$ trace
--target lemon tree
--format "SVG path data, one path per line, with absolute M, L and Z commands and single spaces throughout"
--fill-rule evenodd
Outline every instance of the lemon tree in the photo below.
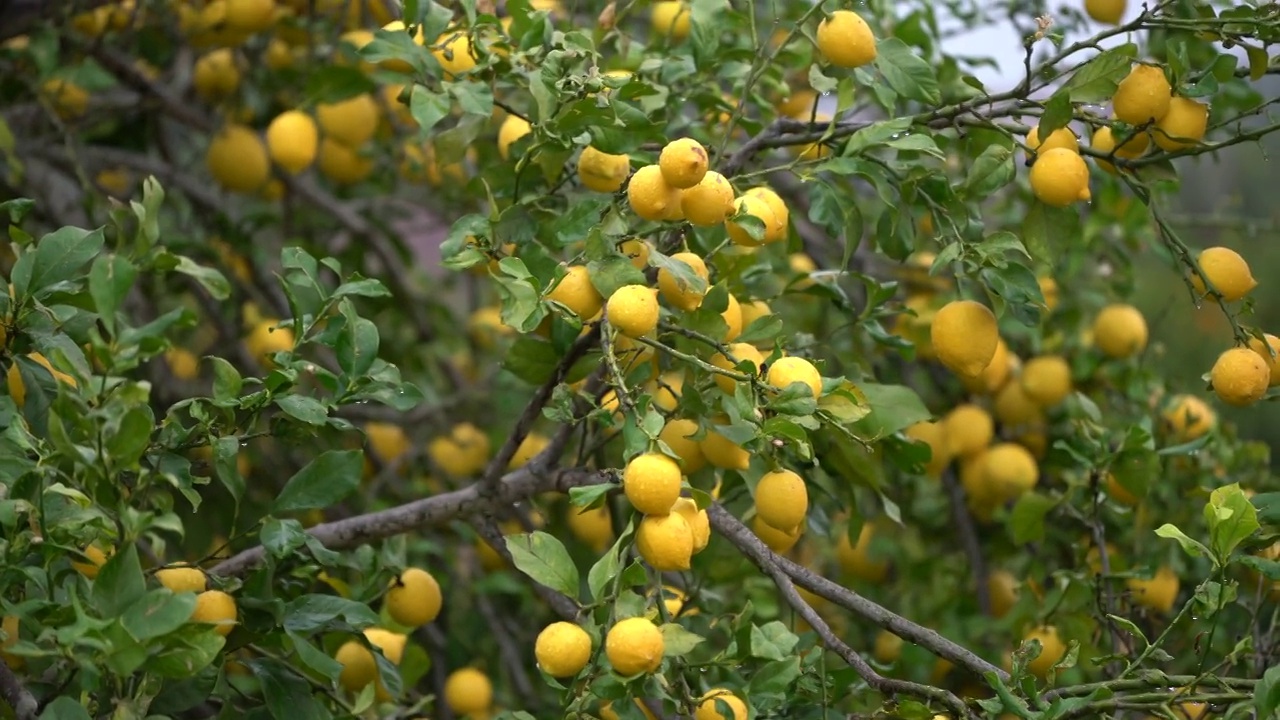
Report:
M 1084 0 L 1059 3 L 466 0 L 115 0 L 0 4 L 0 213 L 6 220 L 0 277 L 0 717 L 22 719 L 598 718 L 1007 720 L 1271 718 L 1280 710 L 1280 493 L 1268 446 L 1241 413 L 1271 403 L 1280 378 L 1265 245 L 1200 232 L 1181 188 L 1241 148 L 1273 141 L 1280 14 L 1268 3 Z M 987 29 L 1009 49 L 989 62 L 955 45 L 956 33 Z M 1167 359 L 1187 341 L 1212 353 L 1187 379 Z M 1160 306 L 1138 291 L 1155 283 L 1177 291 Z

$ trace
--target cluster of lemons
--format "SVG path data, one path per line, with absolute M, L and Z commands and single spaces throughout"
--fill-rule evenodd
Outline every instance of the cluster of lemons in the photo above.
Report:
M 1135 64 L 1128 75 L 1119 83 L 1111 101 L 1114 118 L 1130 129 L 1118 130 L 1110 125 L 1102 125 L 1091 136 L 1091 150 L 1104 157 L 1136 160 L 1148 152 L 1152 144 L 1169 153 L 1197 145 L 1203 138 L 1207 128 L 1208 106 L 1195 100 L 1175 95 L 1163 69 L 1157 65 Z M 1043 203 L 1057 207 L 1065 207 L 1091 198 L 1088 167 L 1080 153 L 1079 140 L 1068 126 L 1056 129 L 1043 138 L 1039 137 L 1038 127 L 1033 127 L 1026 137 L 1026 147 L 1034 156 L 1029 179 L 1034 194 Z M 1101 158 L 1094 158 L 1099 167 L 1111 174 L 1117 173 L 1116 165 Z

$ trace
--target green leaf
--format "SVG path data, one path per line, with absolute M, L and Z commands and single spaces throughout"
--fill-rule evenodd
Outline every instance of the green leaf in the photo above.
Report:
M 1273 665 L 1264 672 L 1263 676 L 1254 689 L 1253 694 L 1253 705 L 1256 711 L 1256 718 L 1267 718 L 1274 717 L 1277 710 L 1280 706 L 1280 665 Z
M 643 272 L 634 266 L 629 259 L 621 255 L 612 255 L 601 259 L 588 263 L 590 281 L 602 297 L 609 298 L 618 288 L 629 285 L 644 285 L 648 284 Z
M 165 588 L 159 588 L 148 592 L 141 598 L 129 606 L 120 619 L 122 627 L 136 640 L 142 642 L 174 632 L 185 626 L 191 616 L 196 604 L 196 595 L 192 593 L 175 593 Z
M 587 508 L 596 504 L 599 499 L 604 497 L 618 486 L 608 483 L 602 483 L 588 486 L 570 488 L 569 492 L 570 504 L 577 508 Z
M 812 389 L 805 382 L 797 381 L 782 389 L 780 393 L 768 403 L 768 408 L 776 412 L 788 415 L 799 416 L 812 415 L 818 408 L 817 402 L 814 398 Z
M 660 626 L 664 641 L 663 657 L 679 657 L 687 654 L 704 641 L 704 638 L 689 630 L 677 623 L 668 623 Z
M 551 342 L 533 337 L 523 336 L 518 338 L 512 344 L 503 362 L 503 367 L 522 380 L 532 385 L 542 385 L 551 377 L 560 361 L 560 356 Z
M 262 528 L 259 533 L 260 541 L 266 552 L 273 557 L 280 558 L 286 557 L 306 545 L 308 536 L 299 521 L 292 519 L 281 520 L 269 517 L 263 523 Z
M 353 65 L 349 66 L 332 63 L 325 63 L 314 72 L 310 73 L 304 89 L 304 95 L 308 103 L 334 103 L 352 98 L 358 95 L 375 91 L 377 86 L 364 71 Z
M 1103 51 L 1079 68 L 1063 86 L 1061 92 L 1067 92 L 1072 102 L 1095 103 L 1109 100 L 1114 94 L 1119 83 L 1129 74 L 1137 49 L 1136 45 L 1130 43 Z
M 273 506 L 273 513 L 280 514 L 327 507 L 343 499 L 358 486 L 363 469 L 363 453 L 359 450 L 330 450 L 322 453 L 302 468 L 285 484 Z
M 229 402 L 238 398 L 242 387 L 242 379 L 238 371 L 232 364 L 225 359 L 217 356 L 212 356 L 207 359 L 212 363 L 214 371 L 213 394 L 215 400 L 219 402 Z
M 239 465 L 237 457 L 241 449 L 239 437 L 233 436 L 228 436 L 215 439 L 211 442 L 214 474 L 231 495 L 234 501 L 238 504 L 243 498 L 246 487 L 244 478 L 240 474 Z
M 225 638 L 217 633 L 211 625 L 195 631 L 189 627 L 182 632 L 172 633 L 166 637 L 166 646 L 158 652 L 153 652 L 147 659 L 142 668 L 161 677 L 181 680 L 191 678 L 210 665 L 225 645 Z
M 1124 629 L 1128 633 L 1140 641 L 1143 647 L 1149 646 L 1150 643 L 1139 627 L 1130 620 L 1113 614 L 1106 615 L 1113 624 Z
M 901 96 L 930 105 L 938 105 L 942 101 L 937 78 L 931 65 L 924 59 L 918 55 L 903 40 L 893 37 L 880 40 L 877 44 L 877 56 L 874 63 L 884 77 L 890 87 Z
M 1050 263 L 1067 247 L 1079 237 L 1079 212 L 1072 208 L 1054 208 L 1041 203 L 1032 203 L 1023 220 L 1022 227 L 1022 240 L 1029 253 L 1038 261 Z
M 27 295 L 42 297 L 52 291 L 53 286 L 75 277 L 84 265 L 102 250 L 104 237 L 101 227 L 92 231 L 73 227 L 64 227 L 42 237 L 33 252 L 24 253 L 15 264 L 11 275 L 15 296 L 21 298 Z
M 46 706 L 39 716 L 39 720 L 94 720 L 81 703 L 67 696 L 63 696 L 55 699 Z
M 185 256 L 177 256 L 177 263 L 175 271 L 193 278 L 216 300 L 225 300 L 230 297 L 230 284 L 223 274 L 215 268 L 204 266 Z
M 707 281 L 695 273 L 691 267 L 682 261 L 673 259 L 654 250 L 650 256 L 650 263 L 654 266 L 671 274 L 676 281 L 677 285 L 682 291 L 687 290 L 694 292 L 705 293 L 708 287 Z
M 799 642 L 799 637 L 790 631 L 783 622 L 774 620 L 762 626 L 752 625 L 750 631 L 750 656 L 770 660 L 782 660 L 789 656 Z
M 854 423 L 853 428 L 860 436 L 867 438 L 881 438 L 897 432 L 919 421 L 930 419 L 932 415 L 924 405 L 917 393 L 909 387 L 898 385 L 885 385 L 870 383 L 865 383 L 858 386 L 871 410 L 866 417 Z
M 1217 559 L 1203 544 L 1189 537 L 1181 530 L 1172 524 L 1166 523 L 1155 530 L 1156 535 L 1163 538 L 1176 540 L 1188 554 L 1194 557 L 1209 557 L 1213 559 L 1216 565 Z
M 1215 489 L 1211 493 L 1209 502 L 1204 509 L 1204 515 L 1210 531 L 1210 544 L 1220 565 L 1226 565 L 1231 555 L 1239 544 L 1260 529 L 1255 508 L 1240 488 L 1238 482 Z
M 377 357 L 380 341 L 377 325 L 367 319 L 357 316 L 349 299 L 344 299 L 339 303 L 347 322 L 338 336 L 334 349 L 339 366 L 347 376 L 353 378 L 363 376 L 368 373 Z
M 255 659 L 248 662 L 249 666 L 261 685 L 262 696 L 268 711 L 275 720 L 328 720 L 333 715 L 313 696 L 310 683 L 298 675 L 286 665 L 274 659 Z
M 1266 73 L 1269 66 L 1269 58 L 1267 50 L 1250 45 L 1245 45 L 1246 55 L 1249 62 L 1249 76 L 1252 81 L 1259 81 Z
M 986 198 L 1012 181 L 1016 173 L 1016 169 L 1013 154 L 1010 150 L 1000 145 L 991 144 L 972 163 L 963 190 L 967 197 L 975 199 Z
M 379 620 L 378 616 L 367 603 L 327 594 L 306 594 L 291 600 L 285 607 L 281 623 L 286 631 L 301 633 L 310 633 L 332 629 L 346 629 L 334 624 L 334 619 L 341 619 L 342 623 L 357 629 L 368 627 L 377 624 Z
M 1045 105 L 1045 109 L 1037 124 L 1037 134 L 1042 140 L 1057 130 L 1067 126 L 1072 118 L 1074 109 L 1071 103 L 1070 91 L 1060 89 L 1052 95 Z
M 744 329 L 735 342 L 756 343 L 771 340 L 779 335 L 783 328 L 783 322 L 781 317 L 771 313 L 756 319 Z
M 101 568 L 97 577 L 93 582 L 92 599 L 97 611 L 105 618 L 117 616 L 124 612 L 126 608 L 140 599 L 146 592 L 145 581 L 135 546 L 131 543 L 109 558 Z
M 784 695 L 800 676 L 801 672 L 800 658 L 794 654 L 787 658 L 767 663 L 753 674 L 744 694 L 749 696 Z
M 1022 324 L 1028 326 L 1034 326 L 1039 323 L 1044 300 L 1038 279 L 1030 268 L 1020 262 L 1008 262 L 1002 267 L 983 267 L 979 274 L 989 292 L 1003 299 L 1010 314 Z
M 1273 560 L 1253 555 L 1241 555 L 1235 561 L 1259 573 L 1269 580 L 1274 581 L 1280 581 L 1280 561 Z
M 576 599 L 578 594 L 580 581 L 578 569 L 561 541 L 547 533 L 540 531 L 530 533 L 510 535 L 506 537 L 506 542 L 516 568 L 541 584 Z
M 494 104 L 494 98 L 492 90 L 488 83 L 469 81 L 455 81 L 449 85 L 449 92 L 456 98 L 458 107 L 465 113 L 482 116 L 488 118 L 492 115 Z
M 119 418 L 118 424 L 108 438 L 106 445 L 112 467 L 131 469 L 135 468 L 149 445 L 152 431 L 155 427 L 155 420 L 149 405 L 140 405 L 129 409 L 124 415 Z
M 419 127 L 419 133 L 427 133 L 449 114 L 451 108 L 450 97 L 444 93 L 435 93 L 422 85 L 415 85 L 411 91 L 409 107 L 411 115 Z
M 322 403 L 315 399 L 308 396 L 293 394 L 277 398 L 276 403 L 279 408 L 290 416 L 302 422 L 313 425 L 322 425 L 326 422 L 328 415 L 328 408 Z
M 616 543 L 593 564 L 588 573 L 588 586 L 592 600 L 600 600 L 605 596 L 608 586 L 616 577 L 620 569 L 621 543 L 622 537 Z M 578 510 L 571 508 L 568 512 L 578 512 Z
M 1010 514 L 1008 527 L 1012 541 L 1019 545 L 1043 540 L 1045 536 L 1045 516 L 1056 504 L 1052 499 L 1043 494 L 1032 491 L 1023 494 L 1016 502 Z
M 91 267 L 89 275 L 89 291 L 94 303 L 95 308 L 108 333 L 115 334 L 116 316 L 137 275 L 137 269 L 127 258 L 113 254 L 104 254 L 97 257 Z
M 1270 526 L 1280 525 L 1280 492 L 1257 493 L 1251 500 L 1257 511 L 1257 518 L 1260 522 Z
M 909 130 L 911 126 L 910 118 L 903 117 L 889 120 L 876 121 L 852 134 L 846 144 L 842 156 L 851 157 L 865 150 L 885 145 L 894 138 Z

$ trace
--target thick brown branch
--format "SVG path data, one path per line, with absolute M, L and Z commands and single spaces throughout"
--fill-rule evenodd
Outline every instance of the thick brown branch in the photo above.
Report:
M 9 706 L 13 710 L 16 720 L 32 720 L 36 718 L 39 707 L 36 700 L 10 668 L 6 662 L 0 659 L 0 696 Z
M 337 550 L 350 548 L 427 527 L 442 525 L 454 519 L 471 515 L 493 505 L 514 503 L 541 492 L 552 491 L 567 492 L 569 488 L 603 482 L 605 478 L 600 472 L 583 469 L 566 469 L 550 471 L 535 471 L 536 464 L 531 464 L 507 474 L 498 485 L 497 491 L 486 498 L 482 496 L 477 485 L 433 496 L 382 511 L 352 517 L 311 527 L 306 531 L 328 548 Z M 245 573 L 262 562 L 265 550 L 259 546 L 244 551 L 220 563 L 209 570 L 210 574 L 221 576 L 235 576 Z
M 980 676 L 988 672 L 994 672 L 1003 680 L 1008 680 L 1008 673 L 936 632 L 900 616 L 872 601 L 788 559 L 773 553 L 747 527 L 720 505 L 713 504 L 707 508 L 712 527 L 742 551 L 752 548 L 752 552 L 762 552 L 800 587 L 814 593 L 872 623 L 924 648 L 962 668 Z

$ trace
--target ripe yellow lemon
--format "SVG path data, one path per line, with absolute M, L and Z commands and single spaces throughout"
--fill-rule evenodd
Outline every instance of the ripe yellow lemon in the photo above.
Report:
M 933 349 L 941 363 L 962 377 L 973 377 L 979 375 L 990 363 L 994 357 L 999 336 L 996 318 L 989 308 L 973 300 L 956 300 L 948 303 L 936 312 L 930 327 L 930 338 Z
M 649 259 L 652 253 L 652 246 L 645 240 L 633 238 L 622 242 L 618 246 L 619 252 L 628 257 L 631 261 L 632 265 L 638 269 L 643 270 L 648 266 Z
M 648 335 L 656 329 L 660 312 L 655 290 L 645 285 L 628 285 L 617 289 L 610 297 L 606 307 L 606 316 L 609 324 L 628 337 L 637 338 Z
M 217 102 L 232 95 L 238 89 L 241 79 L 241 74 L 234 51 L 229 48 L 219 48 L 199 57 L 193 67 L 192 84 L 198 96 L 209 103 Z
M 233 192 L 252 193 L 264 186 L 270 176 L 270 162 L 266 147 L 256 132 L 244 125 L 230 124 L 225 126 L 215 134 L 210 143 L 206 155 L 206 164 L 214 180 L 223 187 Z
M 646 453 L 637 456 L 629 461 L 623 473 L 623 484 L 624 494 L 636 510 L 647 515 L 664 515 L 670 512 L 680 494 L 683 477 L 679 466 L 673 459 L 658 453 Z
M 1076 135 L 1067 127 L 1062 127 L 1055 130 L 1043 142 L 1038 136 L 1038 126 L 1032 126 L 1026 137 L 1026 144 L 1029 148 L 1038 153 L 1042 153 L 1052 149 L 1059 148 L 1066 149 L 1072 152 L 1079 153 L 1079 144 Z
M 749 713 L 748 709 L 744 701 L 727 689 L 717 688 L 709 691 L 702 697 L 694 715 L 694 720 L 747 720 Z M 729 714 L 724 713 L 720 708 L 725 708 Z
M 802 383 L 808 387 L 812 396 L 816 399 L 821 397 L 823 391 L 821 375 L 815 366 L 806 359 L 797 357 L 783 357 L 774 362 L 767 371 L 767 380 L 768 384 L 780 390 L 788 387 L 794 383 Z
M 367 92 L 338 102 L 318 104 L 315 109 L 316 119 L 325 136 L 354 149 L 373 138 L 379 124 L 379 112 L 376 100 Z
M 668 37 L 677 42 L 688 36 L 691 28 L 691 7 L 682 0 L 658 0 L 652 4 L 650 20 L 652 30 L 656 36 Z
M 1127 304 L 1113 304 L 1105 307 L 1098 313 L 1093 325 L 1093 341 L 1095 346 L 1109 357 L 1120 359 L 1130 357 L 1139 353 L 1145 348 L 1148 340 L 1148 328 L 1144 317 L 1139 309 Z
M 681 138 L 667 143 L 660 152 L 659 163 L 663 178 L 669 186 L 681 189 L 691 188 L 699 183 L 708 171 L 709 157 L 705 147 L 693 138 Z
M 877 556 L 872 552 L 872 544 L 875 534 L 874 525 L 869 522 L 862 526 L 856 544 L 850 543 L 847 532 L 842 527 L 837 531 L 839 535 L 835 549 L 837 561 L 844 571 L 863 581 L 870 583 L 881 583 L 888 574 L 889 566 L 888 560 Z
M 175 378 L 188 381 L 196 379 L 199 374 L 199 358 L 188 349 L 176 347 L 172 347 L 165 350 L 164 358 Z
M 645 220 L 658 221 L 666 219 L 674 207 L 679 208 L 682 197 L 678 190 L 667 183 L 659 165 L 651 164 L 636 170 L 627 184 L 627 196 L 630 207 L 636 215 Z
M 700 552 L 709 544 L 710 532 L 709 517 L 705 509 L 698 509 L 696 502 L 692 498 L 681 497 L 676 502 L 672 509 L 671 513 L 680 515 L 686 522 L 690 530 L 693 543 L 692 548 L 693 555 Z
M 235 600 L 228 594 L 219 590 L 207 590 L 197 594 L 195 607 L 190 618 L 190 622 L 209 624 L 215 625 L 215 631 L 222 636 L 230 634 L 236 624 L 237 610 Z
M 1064 400 L 1072 391 L 1071 369 L 1066 359 L 1059 355 L 1045 355 L 1029 359 L 1023 368 L 1020 380 L 1023 390 L 1030 399 L 1042 408 L 1051 408 Z
M 1243 298 L 1259 284 L 1252 275 L 1247 261 L 1237 252 L 1225 247 L 1212 247 L 1204 250 L 1198 255 L 1198 263 L 1203 273 L 1226 302 L 1233 302 Z M 1207 291 L 1199 274 L 1193 274 L 1191 280 L 1197 291 L 1204 295 Z
M 657 571 L 681 571 L 690 569 L 694 543 L 692 529 L 682 514 L 674 512 L 664 515 L 646 515 L 639 523 L 636 534 L 636 549 L 643 560 Z
M 195 567 L 167 567 L 156 571 L 156 578 L 163 586 L 176 593 L 185 592 L 201 593 L 205 591 L 207 586 L 207 580 L 203 571 Z
M 1173 97 L 1168 112 L 1156 123 L 1152 132 L 1155 142 L 1161 149 L 1172 152 L 1198 144 L 1203 138 L 1207 128 L 1209 107 L 1205 104 L 1188 98 Z
M 619 720 L 619 716 L 612 708 L 612 702 L 607 702 L 599 709 L 601 720 Z M 656 720 L 655 716 L 649 710 L 640 699 L 636 698 L 632 702 L 646 720 Z
M 575 537 L 584 543 L 598 554 L 608 548 L 614 537 L 611 513 L 607 504 L 593 509 L 581 509 L 573 507 L 569 507 L 566 512 L 566 524 Z
M 765 523 L 758 515 L 753 518 L 751 527 L 753 531 L 769 549 L 778 554 L 786 554 L 794 547 L 799 540 L 803 532 L 803 527 L 799 527 L 789 533 L 775 528 Z
M 244 342 L 248 352 L 268 366 L 273 366 L 272 356 L 280 352 L 288 352 L 293 349 L 295 337 L 291 328 L 277 326 L 278 321 L 263 318 L 254 324 Z
M 372 421 L 365 424 L 365 433 L 371 449 L 383 463 L 394 463 L 410 451 L 410 441 L 403 428 L 393 423 Z
M 896 662 L 900 657 L 904 642 L 902 638 L 887 630 L 881 630 L 876 635 L 873 645 L 873 657 L 882 664 L 891 664 Z
M 735 209 L 733 189 L 726 178 L 718 172 L 708 170 L 697 184 L 685 190 L 681 195 L 681 205 L 684 216 L 692 224 L 699 226 L 714 226 L 722 223 L 732 215 Z
M 755 507 L 757 515 L 765 523 L 779 530 L 790 533 L 804 523 L 808 508 L 808 499 L 807 488 L 802 478 L 791 470 L 783 469 L 766 473 L 761 478 L 755 489 Z
M 709 271 L 701 257 L 691 252 L 682 252 L 671 255 L 671 260 L 683 263 L 689 267 L 693 274 L 703 280 L 703 288 L 699 289 L 685 282 L 679 277 L 665 268 L 660 269 L 658 275 L 658 284 L 661 295 L 673 307 L 687 311 L 695 310 L 700 306 L 707 291 L 706 283 L 709 279 Z
M 446 680 L 444 690 L 444 702 L 457 715 L 467 715 L 485 713 L 491 708 L 493 700 L 493 691 L 492 682 L 486 674 L 475 668 L 462 668 L 451 673 Z
M 448 474 L 457 477 L 467 477 L 483 470 L 488 461 L 491 450 L 490 438 L 481 430 L 471 423 L 463 422 L 454 426 L 447 435 L 434 438 L 428 443 L 427 454 L 432 463 Z
M 500 126 L 497 138 L 497 143 L 500 156 L 503 160 L 509 160 L 511 148 L 515 142 L 532 132 L 531 124 L 524 118 L 514 115 L 508 115 Z
M 1216 426 L 1216 414 L 1210 406 L 1199 397 L 1184 394 L 1175 396 L 1171 400 L 1162 414 L 1162 418 L 1177 439 L 1183 442 L 1194 440 L 1206 434 Z
M 748 469 L 750 462 L 750 453 L 740 445 L 712 429 L 708 428 L 705 436 L 700 444 L 702 452 L 707 462 L 716 468 L 743 470 Z
M 1268 365 L 1271 374 L 1269 382 L 1270 387 L 1280 384 L 1280 338 L 1268 333 L 1264 335 L 1266 343 L 1255 337 L 1249 339 L 1249 348 L 1258 354 Z
M 770 243 L 778 242 L 786 239 L 789 220 L 789 209 L 782 197 L 769 186 L 758 186 L 748 189 L 743 195 L 758 198 L 764 201 L 771 211 L 771 215 L 766 216 L 764 243 Z
M 1123 141 L 1117 147 L 1117 139 L 1111 127 L 1105 126 L 1098 129 L 1091 138 L 1091 149 L 1099 153 L 1111 155 L 1121 159 L 1136 159 L 1146 153 L 1149 148 L 1150 140 L 1149 135 L 1145 132 L 1136 132 L 1124 137 Z M 1094 158 L 1095 162 L 1105 171 L 1113 175 L 1117 173 L 1117 169 L 1113 163 L 1099 158 Z
M 621 620 L 614 624 L 606 634 L 605 645 L 605 654 L 614 670 L 621 676 L 631 676 L 642 673 L 652 673 L 660 667 L 664 650 L 664 638 L 659 628 L 649 619 L 642 617 L 634 617 Z
M 335 654 L 334 658 L 342 667 L 339 677 L 340 685 L 349 692 L 358 693 L 366 686 L 377 679 L 378 673 L 376 662 L 373 655 L 368 648 L 356 640 L 349 640 L 342 645 Z
M 1021 589 L 1021 584 L 1012 573 L 1002 569 L 990 572 L 987 579 L 988 594 L 990 599 L 991 613 L 997 619 L 1005 616 L 1018 601 Z
M 912 440 L 925 443 L 929 447 L 931 454 L 925 469 L 926 474 L 937 478 L 950 462 L 951 458 L 951 453 L 947 443 L 946 430 L 943 422 L 920 421 L 905 429 L 904 433 L 906 437 Z
M 25 404 L 26 388 L 16 361 L 10 365 L 6 376 L 7 386 L 10 394 L 18 408 L 23 408 Z M 27 357 L 45 368 L 55 379 L 61 383 L 76 387 L 77 383 L 74 377 L 55 369 L 50 362 L 42 353 L 30 353 Z
M 578 177 L 583 186 L 592 191 L 606 193 L 614 193 L 621 189 L 630 173 L 630 157 L 626 154 L 610 154 L 602 152 L 591 146 L 587 146 L 580 154 L 577 164 Z
M 1042 677 L 1047 674 L 1051 667 L 1061 659 L 1066 653 L 1066 647 L 1055 626 L 1045 625 L 1030 630 L 1024 637 L 1023 641 L 1038 640 L 1041 646 L 1041 651 L 1039 655 L 1028 663 L 1027 668 L 1032 673 Z
M 538 635 L 535 642 L 535 656 L 539 667 L 550 676 L 558 678 L 574 677 L 588 664 L 592 648 L 592 642 L 589 634 L 577 624 L 562 621 L 553 623 L 542 630 Z
M 96 544 L 90 544 L 82 550 L 89 562 L 83 562 L 76 560 L 72 560 L 71 566 L 84 577 L 91 580 L 96 579 L 102 565 L 106 563 L 112 553 L 105 551 Z
M 450 80 L 475 68 L 478 60 L 471 43 L 470 37 L 464 29 L 445 32 L 438 37 L 431 50 L 432 54 L 439 63 L 444 71 L 444 79 Z
M 321 174 L 338 185 L 349 185 L 361 182 L 374 171 L 374 161 L 366 155 L 363 149 L 354 149 L 330 137 L 324 137 L 319 145 L 317 166 Z
M 274 0 L 226 0 L 226 12 L 224 20 L 226 29 L 246 33 L 253 33 L 267 29 L 275 23 L 276 15 L 276 6 Z
M 765 363 L 762 353 L 752 345 L 745 343 L 734 343 L 728 346 L 729 353 L 738 363 L 749 362 L 756 368 L 750 374 L 758 376 L 759 370 Z M 739 381 L 735 379 L 724 375 L 716 374 L 713 379 L 717 386 L 724 392 L 728 394 L 733 394 Z M 736 372 L 735 365 L 725 354 L 718 352 L 709 360 L 711 364 L 716 367 Z
M 685 474 L 692 474 L 705 467 L 706 461 L 699 441 L 692 438 L 700 431 L 700 427 L 696 420 L 684 418 L 674 418 L 667 421 L 659 436 L 659 440 L 667 445 L 670 450 L 679 458 L 679 464 Z
M 764 231 L 760 233 L 760 239 L 753 238 L 747 227 L 736 220 L 731 219 L 725 220 L 725 227 L 730 240 L 736 245 L 744 247 L 756 247 L 765 244 L 768 228 L 776 223 L 776 218 L 766 202 L 762 199 L 752 195 L 744 194 L 734 200 L 734 215 L 747 215 L 758 219 L 764 227 Z
M 1162 68 L 1156 66 L 1137 64 L 1131 70 L 1128 76 L 1120 82 L 1112 99 L 1113 111 L 1116 118 L 1131 125 L 1138 126 L 1161 120 L 1169 110 L 1172 98 L 1172 88 Z
M 983 455 L 983 462 L 980 472 L 984 475 L 987 486 L 991 488 L 1000 500 L 1010 500 L 1015 499 L 1033 488 L 1037 482 L 1039 474 L 1038 466 L 1034 457 L 1024 446 L 1015 443 L 1007 442 L 994 445 Z
M 941 421 L 946 439 L 949 453 L 954 456 L 965 457 L 974 455 L 985 449 L 991 442 L 994 436 L 994 423 L 990 414 L 980 406 L 973 404 L 961 404 L 949 411 Z
M 845 10 L 837 10 L 822 21 L 817 28 L 816 35 L 817 46 L 820 53 L 826 60 L 837 67 L 854 68 L 869 64 L 877 58 L 876 40 L 868 23 L 857 13 Z
M 266 132 L 266 141 L 270 157 L 275 163 L 288 172 L 296 174 L 308 168 L 315 160 L 318 153 L 319 137 L 316 122 L 307 114 L 296 109 L 279 114 L 269 125 Z
M 1118 24 L 1123 17 L 1126 8 L 1127 0 L 1085 0 L 1085 10 L 1089 17 L 1098 22 L 1113 25 Z
M 415 628 L 434 621 L 441 611 L 443 599 L 440 587 L 433 575 L 422 568 L 408 568 L 397 578 L 392 580 L 384 599 L 389 616 L 398 624 Z
M 1065 207 L 1079 201 L 1088 201 L 1091 197 L 1089 182 L 1088 167 L 1078 153 L 1064 148 L 1056 148 L 1038 154 L 1030 173 L 1030 183 L 1034 194 L 1041 202 L 1054 207 Z
M 1130 578 L 1125 582 L 1135 603 L 1161 613 L 1167 613 L 1171 612 L 1176 602 L 1180 587 L 1180 582 L 1176 573 L 1170 567 L 1164 566 L 1159 568 L 1151 578 Z
M 1270 367 L 1260 354 L 1247 347 L 1238 347 L 1227 350 L 1220 355 L 1212 368 L 1210 376 L 1214 392 L 1225 403 L 1235 406 L 1245 406 L 1255 403 L 1265 395 L 1270 384 Z
M 977 377 L 961 377 L 962 383 L 966 389 L 973 393 L 992 395 L 999 391 L 1005 384 L 1011 376 L 1015 367 L 1019 361 L 1008 349 L 1007 345 L 1002 339 L 998 339 L 996 350 L 991 361 Z
M 584 321 L 594 317 L 603 307 L 603 299 L 592 283 L 587 267 L 583 265 L 568 266 L 566 273 L 547 294 L 547 299 L 555 301 L 563 305 Z

